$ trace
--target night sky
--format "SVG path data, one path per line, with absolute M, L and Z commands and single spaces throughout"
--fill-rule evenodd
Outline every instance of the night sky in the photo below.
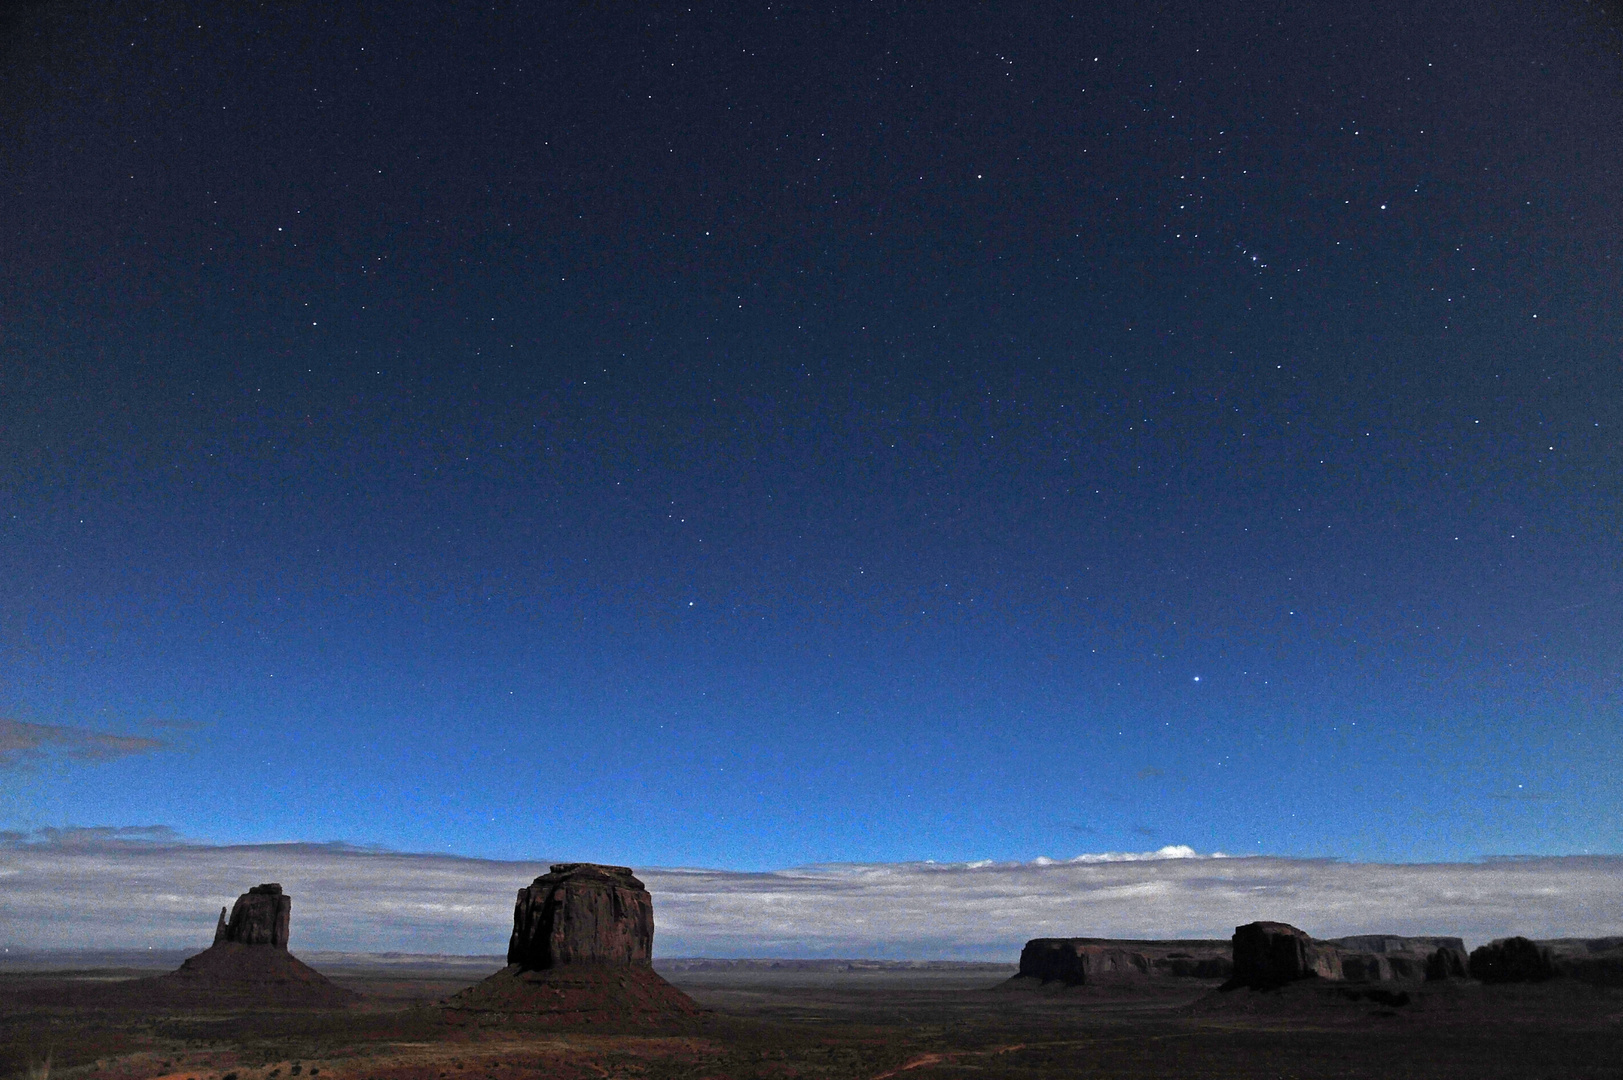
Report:
M 160 825 L 207 843 L 331 840 L 488 857 L 761 869 L 840 861 L 1029 859 L 1163 848 L 1394 862 L 1623 850 L 1623 29 L 1615 7 L 1573 0 L 1436 4 L 1365 4 L 155 5 L 37 4 L 4 16 L 0 97 L 0 829 Z

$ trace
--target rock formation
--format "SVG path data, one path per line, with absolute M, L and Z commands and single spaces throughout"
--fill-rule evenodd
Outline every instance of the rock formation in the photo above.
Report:
M 1362 935 L 1318 942 L 1319 947 L 1332 947 L 1340 957 L 1343 979 L 1352 982 L 1417 982 L 1466 977 L 1467 956 L 1462 939 L 1455 937 L 1404 937 L 1392 935 Z
M 1549 950 L 1557 973 L 1580 981 L 1602 986 L 1623 986 L 1623 936 L 1591 939 L 1556 939 L 1537 941 L 1536 945 Z
M 1365 935 L 1320 941 L 1287 923 L 1259 922 L 1237 927 L 1233 939 L 1234 974 L 1230 986 L 1270 988 L 1306 979 L 1361 983 L 1414 982 L 1465 977 L 1466 956 L 1462 939 L 1451 937 L 1404 937 L 1392 935 Z
M 1469 966 L 1471 977 L 1486 983 L 1539 982 L 1555 977 L 1557 970 L 1550 949 L 1519 936 L 1496 941 L 1472 951 Z
M 572 863 L 552 865 L 551 873 L 537 878 L 529 887 L 519 890 L 507 958 L 509 963 L 537 971 L 569 964 L 596 964 L 649 967 L 652 953 L 653 921 L 651 896 L 629 868 Z
M 225 928 L 223 940 L 248 945 L 268 945 L 286 950 L 290 926 L 291 898 L 284 893 L 281 885 L 277 883 L 256 885 L 237 899 Z M 221 940 L 218 928 L 215 940 Z
M 1019 973 L 1006 985 L 1014 986 L 1059 983 L 1064 985 L 1133 984 L 1178 980 L 1222 980 L 1232 973 L 1230 942 L 1191 940 L 1124 940 L 1085 938 L 1041 938 L 1028 941 L 1021 953 Z
M 1415 983 L 1467 976 L 1467 957 L 1462 940 L 1454 937 L 1405 937 L 1393 935 L 1365 935 L 1321 941 L 1285 923 L 1259 922 L 1236 928 L 1232 941 L 1158 941 L 1085 938 L 1042 938 L 1029 940 L 1021 954 L 1019 974 L 1009 981 L 1008 986 L 1164 984 L 1169 980 L 1229 980 L 1229 987 L 1271 988 L 1307 979 L 1354 983 Z
M 132 990 L 156 1002 L 202 1007 L 210 1005 L 291 1007 L 345 1005 L 357 996 L 337 986 L 293 956 L 287 949 L 292 901 L 277 883 L 256 885 L 236 900 L 228 921 L 223 907 L 215 929 L 214 944 L 184 962 L 174 973 L 131 983 Z
M 1427 959 L 1425 970 L 1425 980 L 1432 982 L 1468 978 L 1468 959 L 1462 943 L 1459 948 L 1438 948 Z
M 651 896 L 629 868 L 583 863 L 554 864 L 549 872 L 518 892 L 506 968 L 446 1001 L 448 1017 L 475 1015 L 553 1025 L 588 1024 L 648 1024 L 698 1014 L 698 1005 L 651 970 L 654 925 Z
M 1232 984 L 1257 988 L 1265 988 L 1310 978 L 1340 979 L 1342 975 L 1340 959 L 1333 947 L 1322 948 L 1305 932 L 1287 924 L 1275 922 L 1255 922 L 1236 928 L 1232 938 L 1234 966 Z

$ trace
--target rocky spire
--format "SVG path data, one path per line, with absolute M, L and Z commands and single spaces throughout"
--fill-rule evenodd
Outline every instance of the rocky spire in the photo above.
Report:
M 223 938 L 217 936 L 217 940 L 250 945 L 267 945 L 286 950 L 288 941 L 291 905 L 291 898 L 284 893 L 279 883 L 267 883 L 255 886 L 238 898 L 232 909 Z

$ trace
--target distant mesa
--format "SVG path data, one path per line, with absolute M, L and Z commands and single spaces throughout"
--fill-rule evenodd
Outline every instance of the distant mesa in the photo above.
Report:
M 585 863 L 562 863 L 517 893 L 507 967 L 445 1002 L 449 1014 L 478 1014 L 554 1024 L 647 1024 L 695 1015 L 700 1007 L 654 972 L 651 965 L 654 925 L 651 895 L 629 868 Z
M 1311 981 L 1342 985 L 1339 993 L 1360 995 L 1359 999 L 1380 1000 L 1402 994 L 1403 986 L 1471 979 L 1487 983 L 1533 983 L 1564 977 L 1596 985 L 1623 987 L 1623 936 L 1589 939 L 1572 938 L 1537 941 L 1516 937 L 1496 940 L 1467 954 L 1462 938 L 1448 936 L 1360 935 L 1321 940 L 1286 922 L 1260 921 L 1236 927 L 1231 940 L 1138 940 L 1076 937 L 1030 939 L 1022 950 L 1018 974 L 1003 985 L 1009 989 L 1089 986 L 1144 987 L 1190 985 L 1205 980 L 1222 983 L 1221 989 L 1251 988 L 1265 991 Z
M 1333 939 L 1320 943 L 1333 949 L 1340 960 L 1342 980 L 1349 982 L 1433 982 L 1467 978 L 1467 955 L 1463 940 L 1457 937 L 1439 936 L 1408 937 L 1392 935 L 1362 935 Z
M 1623 937 L 1615 936 L 1591 939 L 1566 938 L 1537 941 L 1532 944 L 1546 950 L 1557 974 L 1583 982 L 1605 986 L 1623 986 Z M 1475 959 L 1478 949 L 1472 953 L 1472 973 L 1476 978 Z M 1496 941 L 1485 947 L 1489 949 L 1505 943 Z
M 1143 940 L 1088 938 L 1041 938 L 1028 941 L 1022 951 L 1018 974 L 1004 985 L 1012 989 L 1042 986 L 1123 985 L 1154 984 L 1193 980 L 1221 981 L 1232 974 L 1231 944 L 1221 940 Z
M 1393 935 L 1365 935 L 1320 941 L 1288 923 L 1256 922 L 1237 927 L 1232 938 L 1233 974 L 1228 986 L 1269 989 L 1308 979 L 1358 983 L 1415 983 L 1465 977 L 1468 965 L 1463 940 L 1453 937 L 1405 937 Z
M 228 919 L 222 907 L 212 946 L 185 961 L 174 973 L 130 983 L 131 992 L 149 995 L 153 1001 L 202 1005 L 292 1007 L 347 1005 L 358 998 L 356 994 L 337 986 L 287 951 L 292 902 L 279 883 L 258 884 L 237 899 Z
M 1230 940 L 1135 940 L 1092 938 L 1041 938 L 1029 940 L 1021 953 L 1019 973 L 1005 985 L 1011 988 L 1067 986 L 1172 987 L 1206 982 L 1226 988 L 1245 987 L 1269 989 L 1307 980 L 1357 984 L 1412 983 L 1465 978 L 1469 967 L 1462 939 L 1451 937 L 1410 937 L 1372 934 L 1321 941 L 1286 922 L 1256 922 L 1238 927 Z

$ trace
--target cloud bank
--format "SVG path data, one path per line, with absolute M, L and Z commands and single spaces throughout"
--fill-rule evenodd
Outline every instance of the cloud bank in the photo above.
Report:
M 1088 855 L 1065 861 L 824 865 L 757 873 L 679 868 L 637 868 L 655 898 L 657 955 L 1015 959 L 1024 940 L 1035 936 L 1227 937 L 1236 925 L 1256 919 L 1283 919 L 1322 937 L 1372 932 L 1458 934 L 1475 943 L 1516 932 L 1538 937 L 1623 935 L 1623 856 L 1528 857 L 1445 864 L 1373 864 L 1286 858 L 1201 856 L 1177 847 L 1149 853 Z M 217 911 L 254 883 L 279 880 L 294 897 L 293 945 L 296 949 L 481 954 L 504 953 L 515 891 L 546 870 L 548 862 L 511 862 L 308 843 L 226 846 L 186 843 L 162 828 L 0 832 L 0 945 L 12 949 L 203 948 L 210 942 Z
M 82 761 L 106 761 L 161 749 L 169 744 L 151 737 L 120 735 L 67 726 L 40 724 L 0 718 L 0 771 L 35 766 L 53 757 Z

